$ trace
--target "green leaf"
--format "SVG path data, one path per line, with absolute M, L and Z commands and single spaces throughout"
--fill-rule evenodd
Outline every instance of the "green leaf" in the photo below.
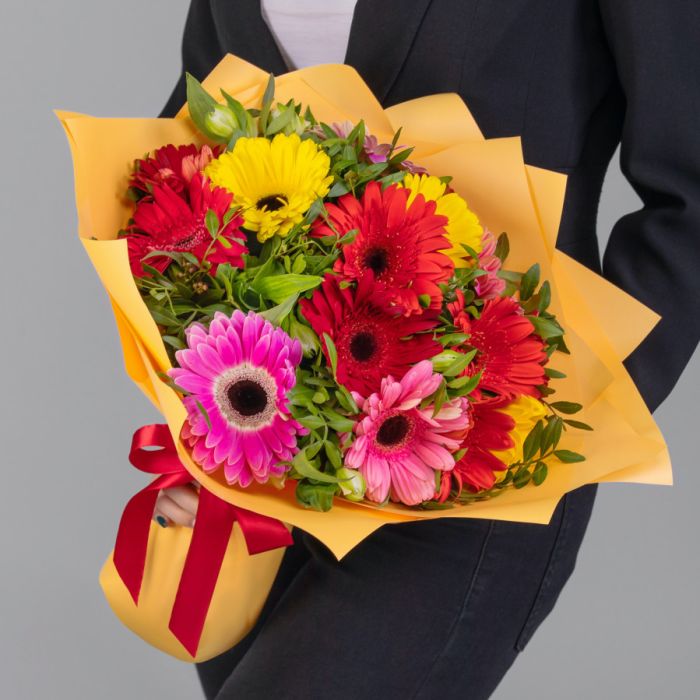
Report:
M 556 446 L 556 444 L 561 436 L 562 426 L 562 422 L 560 418 L 555 416 L 553 417 L 549 416 L 547 420 L 547 423 L 542 432 L 540 443 L 540 454 L 544 455 L 550 447 Z
M 574 428 L 589 431 L 593 431 L 593 427 L 584 422 L 579 421 L 571 419 L 563 419 L 564 423 Z
M 259 293 L 265 298 L 277 303 L 281 303 L 289 298 L 290 296 L 314 289 L 322 283 L 322 278 L 314 275 L 284 274 L 257 278 L 251 285 L 253 289 Z
M 447 386 L 445 381 L 443 377 L 439 386 L 434 395 L 434 408 L 432 416 L 434 418 L 438 415 L 441 409 L 448 397 L 447 394 Z
M 442 373 L 446 377 L 456 377 L 464 371 L 470 363 L 476 354 L 477 350 L 473 349 L 467 353 L 462 355 L 449 365 Z
M 532 476 L 529 470 L 525 468 L 521 468 L 513 477 L 513 485 L 515 489 L 520 489 L 526 486 L 530 481 Z
M 332 198 L 339 197 L 350 192 L 350 189 L 344 181 L 338 181 L 333 185 L 328 193 L 327 197 Z
M 198 80 L 189 73 L 186 73 L 186 80 L 187 102 L 190 116 L 198 130 L 216 142 L 225 143 L 229 140 L 211 132 L 207 124 L 207 118 L 210 113 L 214 112 L 216 108 L 220 106 L 214 98 L 210 95 L 206 91 Z
M 539 299 L 538 307 L 541 312 L 546 310 L 548 308 L 551 301 L 551 289 L 549 281 L 545 280 L 541 286 L 538 293 Z
M 534 263 L 522 277 L 520 289 L 520 298 L 522 302 L 530 298 L 534 292 L 539 282 L 540 274 L 540 268 L 538 263 Z
M 336 484 L 340 481 L 336 477 L 325 473 L 316 468 L 311 462 L 307 456 L 307 449 L 299 451 L 292 461 L 293 468 L 300 476 L 324 483 Z
M 265 136 L 269 116 L 275 91 L 275 82 L 273 74 L 270 74 L 263 97 L 261 109 L 259 117 L 259 122 L 260 132 Z
M 573 463 L 585 461 L 585 456 L 573 451 L 565 449 L 554 450 L 554 455 L 561 461 L 565 463 Z
M 574 414 L 578 412 L 583 408 L 581 404 L 573 402 L 561 401 L 557 401 L 550 404 L 551 408 L 558 412 L 569 415 Z
M 527 461 L 531 460 L 540 448 L 540 442 L 544 427 L 543 421 L 539 420 L 531 430 L 525 440 L 523 446 L 523 461 Z
M 169 345 L 177 350 L 184 349 L 186 346 L 184 342 L 179 338 L 174 336 L 168 335 L 163 335 L 162 337 L 163 341 Z
M 305 508 L 323 512 L 329 511 L 332 507 L 333 503 L 333 499 L 339 489 L 336 485 L 320 484 L 314 484 L 304 481 L 300 481 L 297 485 L 295 495 L 298 502 Z
M 208 428 L 210 431 L 212 428 L 211 420 L 208 413 L 204 406 L 203 406 L 199 400 L 195 399 L 195 403 L 197 408 L 200 412 L 204 418 Z
M 499 258 L 503 263 L 509 255 L 510 249 L 509 240 L 507 234 L 505 233 L 501 233 L 497 240 L 495 251 L 495 256 Z
M 279 326 L 294 308 L 298 298 L 298 294 L 293 294 L 279 304 L 265 311 L 259 312 L 259 315 L 274 324 Z
M 536 333 L 546 340 L 553 337 L 563 336 L 563 329 L 555 322 L 544 317 L 528 315 L 527 317 L 534 327 Z
M 566 374 L 560 371 L 556 370 L 552 368 L 545 368 L 545 375 L 551 378 L 566 378 Z
M 463 345 L 469 337 L 469 335 L 464 333 L 452 333 L 450 334 L 446 334 L 438 338 L 438 342 L 445 347 Z
M 323 338 L 326 349 L 331 366 L 332 372 L 334 377 L 336 376 L 337 366 L 337 350 L 335 345 L 331 337 L 327 333 L 323 333 Z
M 547 476 L 548 472 L 548 468 L 546 462 L 538 461 L 532 473 L 532 481 L 535 486 L 540 486 L 545 480 Z
M 218 235 L 220 224 L 218 216 L 216 212 L 212 209 L 208 209 L 205 215 L 205 224 L 210 235 L 212 239 L 216 239 Z
M 297 418 L 298 422 L 302 424 L 305 427 L 311 430 L 316 430 L 321 428 L 325 426 L 325 422 L 320 416 L 308 415 Z

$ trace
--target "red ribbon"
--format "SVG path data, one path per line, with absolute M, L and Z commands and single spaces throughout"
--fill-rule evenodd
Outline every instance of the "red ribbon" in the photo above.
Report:
M 192 536 L 170 618 L 169 628 L 191 655 L 195 656 L 215 586 L 235 521 L 239 523 L 250 555 L 293 544 L 291 534 L 282 522 L 229 504 L 202 487 L 199 492 L 199 502 Z M 144 573 L 150 528 L 158 492 L 163 489 L 189 483 L 194 479 L 181 463 L 167 425 L 154 424 L 144 426 L 134 433 L 129 458 L 132 465 L 144 472 L 160 476 L 131 498 L 124 510 L 118 529 L 113 559 L 116 569 L 137 606 Z

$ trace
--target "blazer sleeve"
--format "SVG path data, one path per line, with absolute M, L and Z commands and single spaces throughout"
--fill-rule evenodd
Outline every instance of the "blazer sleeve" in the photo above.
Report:
M 162 117 L 173 117 L 186 102 L 186 90 L 185 73 L 189 72 L 199 80 L 203 80 L 220 61 L 223 57 L 224 53 L 211 10 L 210 0 L 192 0 L 188 13 L 184 31 L 182 47 L 182 71 L 174 90 L 160 115 Z
M 626 104 L 621 143 L 621 169 L 641 199 L 644 207 L 621 218 L 614 226 L 603 259 L 603 275 L 660 314 L 663 319 L 625 363 L 649 407 L 654 410 L 669 394 L 700 341 L 700 49 L 700 2 L 696 0 L 599 0 L 602 18 Z

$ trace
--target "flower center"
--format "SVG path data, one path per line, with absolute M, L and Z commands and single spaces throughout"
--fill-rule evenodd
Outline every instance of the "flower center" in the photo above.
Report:
M 365 266 L 372 270 L 377 278 L 383 273 L 386 271 L 389 266 L 389 259 L 387 251 L 382 248 L 372 248 L 365 253 L 364 262 Z
M 258 383 L 249 379 L 242 379 L 229 386 L 226 392 L 227 396 L 232 408 L 240 414 L 247 417 L 256 415 L 264 411 L 268 402 L 267 394 L 264 388 Z
M 386 447 L 395 447 L 404 441 L 408 435 L 411 427 L 411 423 L 407 417 L 403 415 L 394 415 L 383 422 L 376 434 L 376 439 L 379 444 Z
M 377 353 L 377 343 L 373 334 L 366 331 L 355 333 L 351 339 L 349 345 L 350 353 L 354 359 L 360 362 L 365 362 L 371 359 Z
M 154 243 L 153 248 L 158 250 L 173 251 L 189 251 L 194 249 L 207 239 L 208 233 L 204 225 L 192 224 L 190 225 L 182 225 L 173 227 L 168 233 L 167 240 Z
M 274 194 L 262 198 L 257 201 L 256 206 L 257 209 L 266 209 L 269 211 L 277 211 L 288 203 L 283 196 L 279 194 Z
M 216 404 L 225 420 L 232 426 L 243 431 L 254 431 L 270 424 L 276 413 L 276 398 L 277 386 L 275 380 L 265 369 L 242 364 L 227 370 L 216 379 L 214 393 Z

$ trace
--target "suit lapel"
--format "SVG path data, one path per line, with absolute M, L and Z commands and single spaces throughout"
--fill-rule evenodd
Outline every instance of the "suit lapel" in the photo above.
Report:
M 278 75 L 286 73 L 288 69 L 271 32 L 262 16 L 260 0 L 210 0 L 215 24 L 220 35 L 221 44 L 225 49 L 265 70 Z
M 357 69 L 373 91 L 380 102 L 384 102 L 397 79 L 409 52 L 416 34 L 432 0 L 358 0 L 354 14 L 345 62 Z

